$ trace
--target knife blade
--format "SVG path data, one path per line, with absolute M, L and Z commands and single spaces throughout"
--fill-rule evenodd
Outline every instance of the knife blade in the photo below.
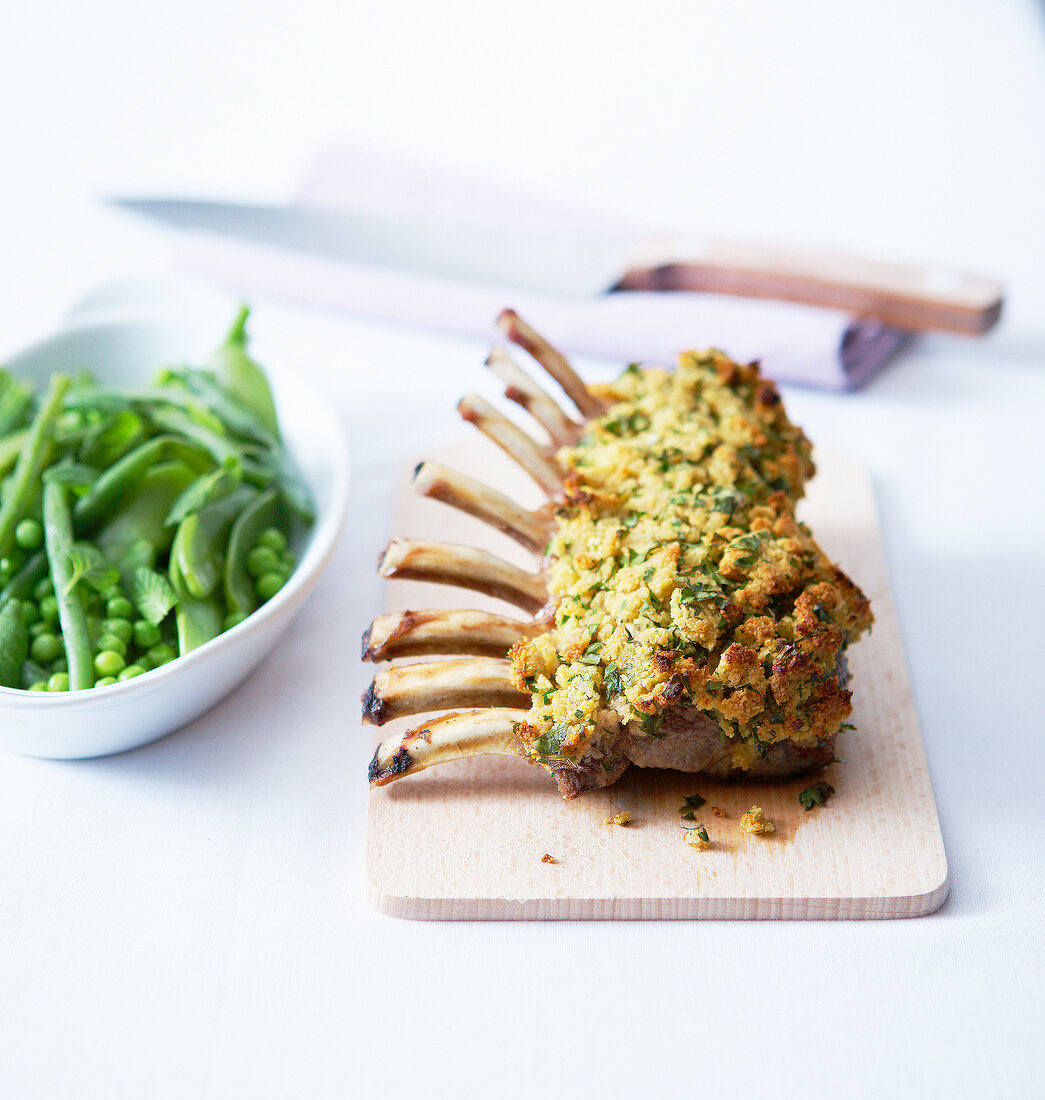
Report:
M 579 235 L 572 237 L 513 232 L 501 226 L 395 218 L 349 212 L 197 200 L 158 198 L 115 198 L 113 205 L 179 229 L 202 230 L 273 247 L 371 266 L 513 290 L 535 290 L 556 296 L 586 297 L 606 292 L 626 267 L 626 257 L 636 249 L 635 239 Z
M 861 258 L 833 252 L 740 243 L 673 239 L 638 240 L 633 232 L 594 234 L 514 232 L 510 226 L 474 224 L 463 219 L 413 219 L 295 206 L 280 207 L 170 198 L 118 198 L 111 201 L 119 207 L 181 229 L 199 230 L 284 250 L 466 284 L 492 286 L 509 291 L 537 291 L 550 297 L 589 298 L 610 291 L 693 291 L 803 303 L 870 318 L 905 331 L 933 330 L 979 335 L 993 327 L 1001 315 L 1002 287 L 992 280 L 933 268 Z

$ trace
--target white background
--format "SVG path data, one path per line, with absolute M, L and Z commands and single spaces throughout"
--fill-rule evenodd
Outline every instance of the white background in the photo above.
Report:
M 989 340 L 926 339 L 856 397 L 789 392 L 790 411 L 816 441 L 860 459 L 873 473 L 952 874 L 952 897 L 939 915 L 916 922 L 841 924 L 438 925 L 400 923 L 375 915 L 363 898 L 362 851 L 369 738 L 357 729 L 357 637 L 380 601 L 373 556 L 389 534 L 394 471 L 455 431 L 451 404 L 474 381 L 485 346 L 259 304 L 258 345 L 274 361 L 308 364 L 343 409 L 356 465 L 352 520 L 329 575 L 277 653 L 236 695 L 189 729 L 139 753 L 81 764 L 0 760 L 0 1094 L 11 1097 L 619 1096 L 1037 1095 L 1042 1075 L 1042 634 L 1045 359 L 1045 9 L 1030 0 L 731 3 L 335 3 L 8 3 L 0 12 L 6 50 L 0 70 L 0 346 L 6 351 L 48 329 L 76 296 L 113 277 L 164 270 L 170 241 L 99 206 L 103 193 L 155 192 L 280 200 L 322 147 L 348 141 L 613 213 L 715 232 L 846 247 L 877 255 L 950 264 L 1003 277 L 1009 290 L 1007 319 Z

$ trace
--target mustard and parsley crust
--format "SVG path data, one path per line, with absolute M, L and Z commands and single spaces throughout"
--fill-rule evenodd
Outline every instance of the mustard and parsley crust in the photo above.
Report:
M 625 722 L 631 734 L 655 738 L 667 708 L 695 706 L 718 724 L 723 741 L 731 745 L 733 768 L 746 769 L 779 740 L 807 747 L 834 735 L 851 712 L 851 696 L 844 683 L 843 650 L 871 626 L 868 599 L 822 551 L 793 511 L 813 470 L 810 442 L 785 414 L 777 388 L 759 374 L 757 364 L 739 365 L 719 351 L 682 354 L 675 370 L 629 367 L 615 383 L 598 391 L 610 407 L 590 422 L 582 439 L 556 456 L 567 473 L 565 499 L 558 511 L 545 562 L 555 621 L 547 632 L 516 644 L 511 653 L 515 685 L 531 695 L 530 714 L 517 730 L 535 761 L 547 765 L 603 755 Z

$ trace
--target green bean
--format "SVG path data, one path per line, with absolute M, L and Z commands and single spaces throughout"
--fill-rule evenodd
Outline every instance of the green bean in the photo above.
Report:
M 43 503 L 44 515 L 45 541 L 69 668 L 69 689 L 74 690 L 90 688 L 94 682 L 93 655 L 83 601 L 77 586 L 72 585 L 72 573 L 71 552 L 73 548 L 72 520 L 65 487 L 56 483 L 47 483 L 44 487 Z
M 245 617 L 253 611 L 256 605 L 256 597 L 247 564 L 250 553 L 264 531 L 275 525 L 278 515 L 278 494 L 273 488 L 260 495 L 244 509 L 232 527 L 226 557 L 224 575 L 224 587 L 226 602 L 231 611 Z
M 29 435 L 29 430 L 25 429 L 0 439 L 0 477 L 6 476 L 14 467 Z
M 25 513 L 36 492 L 43 469 L 50 455 L 55 423 L 61 410 L 62 401 L 70 385 L 70 380 L 67 375 L 56 374 L 51 377 L 46 395 L 33 421 L 11 478 L 11 483 L 0 506 L 0 558 L 10 552 L 14 541 L 15 529 Z
M 21 613 L 21 603 L 17 600 L 9 600 L 0 610 L 0 686 L 17 688 L 21 686 L 22 669 L 29 653 L 29 634 Z
M 162 461 L 176 459 L 191 467 L 199 466 L 199 472 L 206 468 L 206 453 L 202 448 L 171 435 L 161 435 L 153 438 L 122 457 L 96 480 L 87 494 L 78 500 L 74 508 L 74 518 L 77 531 L 82 532 L 91 530 L 104 520 L 113 505 L 135 491 L 150 468 Z
M 32 394 L 29 386 L 12 375 L 6 370 L 0 369 L 0 439 L 19 428 L 25 423 L 32 400 Z
M 179 575 L 189 594 L 196 599 L 204 599 L 211 595 L 222 579 L 224 555 L 233 523 L 242 510 L 254 500 L 256 494 L 249 488 L 240 488 L 185 518 L 179 526 L 172 545 L 170 555 L 172 566 L 176 561 Z

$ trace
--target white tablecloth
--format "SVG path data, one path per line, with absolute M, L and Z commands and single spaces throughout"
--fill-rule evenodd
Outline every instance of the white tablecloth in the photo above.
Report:
M 0 175 L 5 247 L 0 274 L 0 349 L 13 350 L 102 278 L 165 268 L 168 241 L 95 205 L 99 191 L 186 190 L 279 199 L 319 143 L 344 136 L 609 208 L 712 223 L 717 230 L 813 239 L 987 270 L 1008 279 L 1011 310 L 999 333 L 983 342 L 926 338 L 855 397 L 789 391 L 789 410 L 817 442 L 862 461 L 872 472 L 951 869 L 952 897 L 937 915 L 919 921 L 841 924 L 407 924 L 377 916 L 364 900 L 362 861 L 369 735 L 358 730 L 358 699 L 370 672 L 357 662 L 357 638 L 382 599 L 373 561 L 391 530 L 391 497 L 398 468 L 459 431 L 451 406 L 480 380 L 485 345 L 257 303 L 258 354 L 314 373 L 343 413 L 355 460 L 350 524 L 329 572 L 275 655 L 231 698 L 189 728 L 137 753 L 84 763 L 0 760 L 0 1095 L 7 1097 L 663 1096 L 1035 1096 L 1042 1080 L 1042 715 L 1040 677 L 1045 480 L 1042 184 L 1045 174 L 1041 7 L 923 3 L 767 5 L 757 17 L 719 5 L 610 5 L 595 22 L 589 5 L 387 5 L 335 15 L 317 0 L 266 18 L 222 2 L 156 11 L 108 0 L 22 12 L 0 78 L 6 171 Z

